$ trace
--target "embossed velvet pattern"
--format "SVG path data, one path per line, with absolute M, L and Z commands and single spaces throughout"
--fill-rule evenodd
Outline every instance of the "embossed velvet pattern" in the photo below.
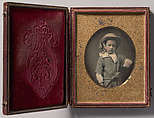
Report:
M 61 105 L 65 104 L 65 84 L 64 79 L 65 47 L 65 11 L 61 10 L 47 9 L 43 9 L 23 7 L 11 7 L 10 10 L 10 30 L 11 34 L 10 43 L 10 99 L 9 101 L 11 105 L 10 108 L 12 111 L 17 110 L 21 110 L 34 108 L 38 108 L 48 106 Z

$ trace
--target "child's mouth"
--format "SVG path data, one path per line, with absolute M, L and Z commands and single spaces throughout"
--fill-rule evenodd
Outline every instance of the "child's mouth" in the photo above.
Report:
M 113 50 L 109 50 L 109 52 L 110 54 L 114 52 Z

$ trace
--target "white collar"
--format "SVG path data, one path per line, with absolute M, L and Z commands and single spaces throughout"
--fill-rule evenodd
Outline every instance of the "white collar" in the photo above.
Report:
M 117 61 L 117 57 L 116 53 L 110 54 L 108 52 L 102 53 L 100 51 L 99 56 L 103 58 L 111 57 L 111 58 L 115 64 Z

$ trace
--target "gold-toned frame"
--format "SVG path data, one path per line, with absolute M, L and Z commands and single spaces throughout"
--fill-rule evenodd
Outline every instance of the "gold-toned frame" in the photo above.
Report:
M 105 7 L 103 8 L 71 8 L 71 25 L 70 27 L 71 31 L 71 35 L 72 43 L 71 41 L 72 48 L 71 52 L 72 54 L 71 59 L 72 63 L 71 78 L 72 76 L 71 87 L 71 106 L 74 107 L 150 107 L 150 86 L 149 67 L 150 69 L 149 62 L 150 64 L 149 57 L 149 13 L 150 11 L 148 7 L 113 7 L 109 8 Z M 124 85 L 120 85 L 120 87 L 110 88 L 103 88 L 97 85 L 92 81 L 87 72 L 85 68 L 84 56 L 87 43 L 92 35 L 101 28 L 107 27 L 109 25 L 99 26 L 96 27 L 96 19 L 101 17 L 101 15 L 105 15 L 102 17 L 105 19 L 111 18 L 109 19 L 116 19 L 115 23 L 111 23 L 111 26 L 118 27 L 125 31 L 132 39 L 137 50 L 136 55 L 138 60 L 135 60 L 135 68 L 132 73 L 129 77 L 130 80 Z M 132 36 L 135 34 L 134 32 L 136 26 L 137 34 L 142 40 Z M 139 70 L 139 63 L 142 63 L 143 70 Z M 132 29 L 132 34 L 127 32 Z M 136 19 L 142 19 L 140 22 Z M 137 29 L 137 26 L 141 28 L 142 29 Z M 129 18 L 125 15 L 130 15 Z M 136 25 L 133 28 L 132 25 Z M 143 48 L 139 48 L 140 45 Z M 145 55 L 142 57 L 139 55 Z M 134 77 L 136 79 L 130 79 Z M 125 20 L 127 22 L 122 22 Z M 130 25 L 128 27 L 127 23 Z M 134 21 L 138 21 L 137 23 Z M 124 28 L 122 28 L 122 24 Z

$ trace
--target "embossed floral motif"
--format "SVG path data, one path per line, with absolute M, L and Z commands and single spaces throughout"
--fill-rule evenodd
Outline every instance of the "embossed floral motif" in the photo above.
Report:
M 30 48 L 30 52 L 27 59 L 25 72 L 26 74 L 26 82 L 33 88 L 34 92 L 42 98 L 46 97 L 49 92 L 56 81 L 57 76 L 58 72 L 58 67 L 57 65 L 55 53 L 53 52 L 52 48 L 55 47 L 58 41 L 58 38 L 56 34 L 53 29 L 50 28 L 45 21 L 41 20 L 37 20 L 32 27 L 32 29 L 25 32 L 23 39 L 24 44 Z

